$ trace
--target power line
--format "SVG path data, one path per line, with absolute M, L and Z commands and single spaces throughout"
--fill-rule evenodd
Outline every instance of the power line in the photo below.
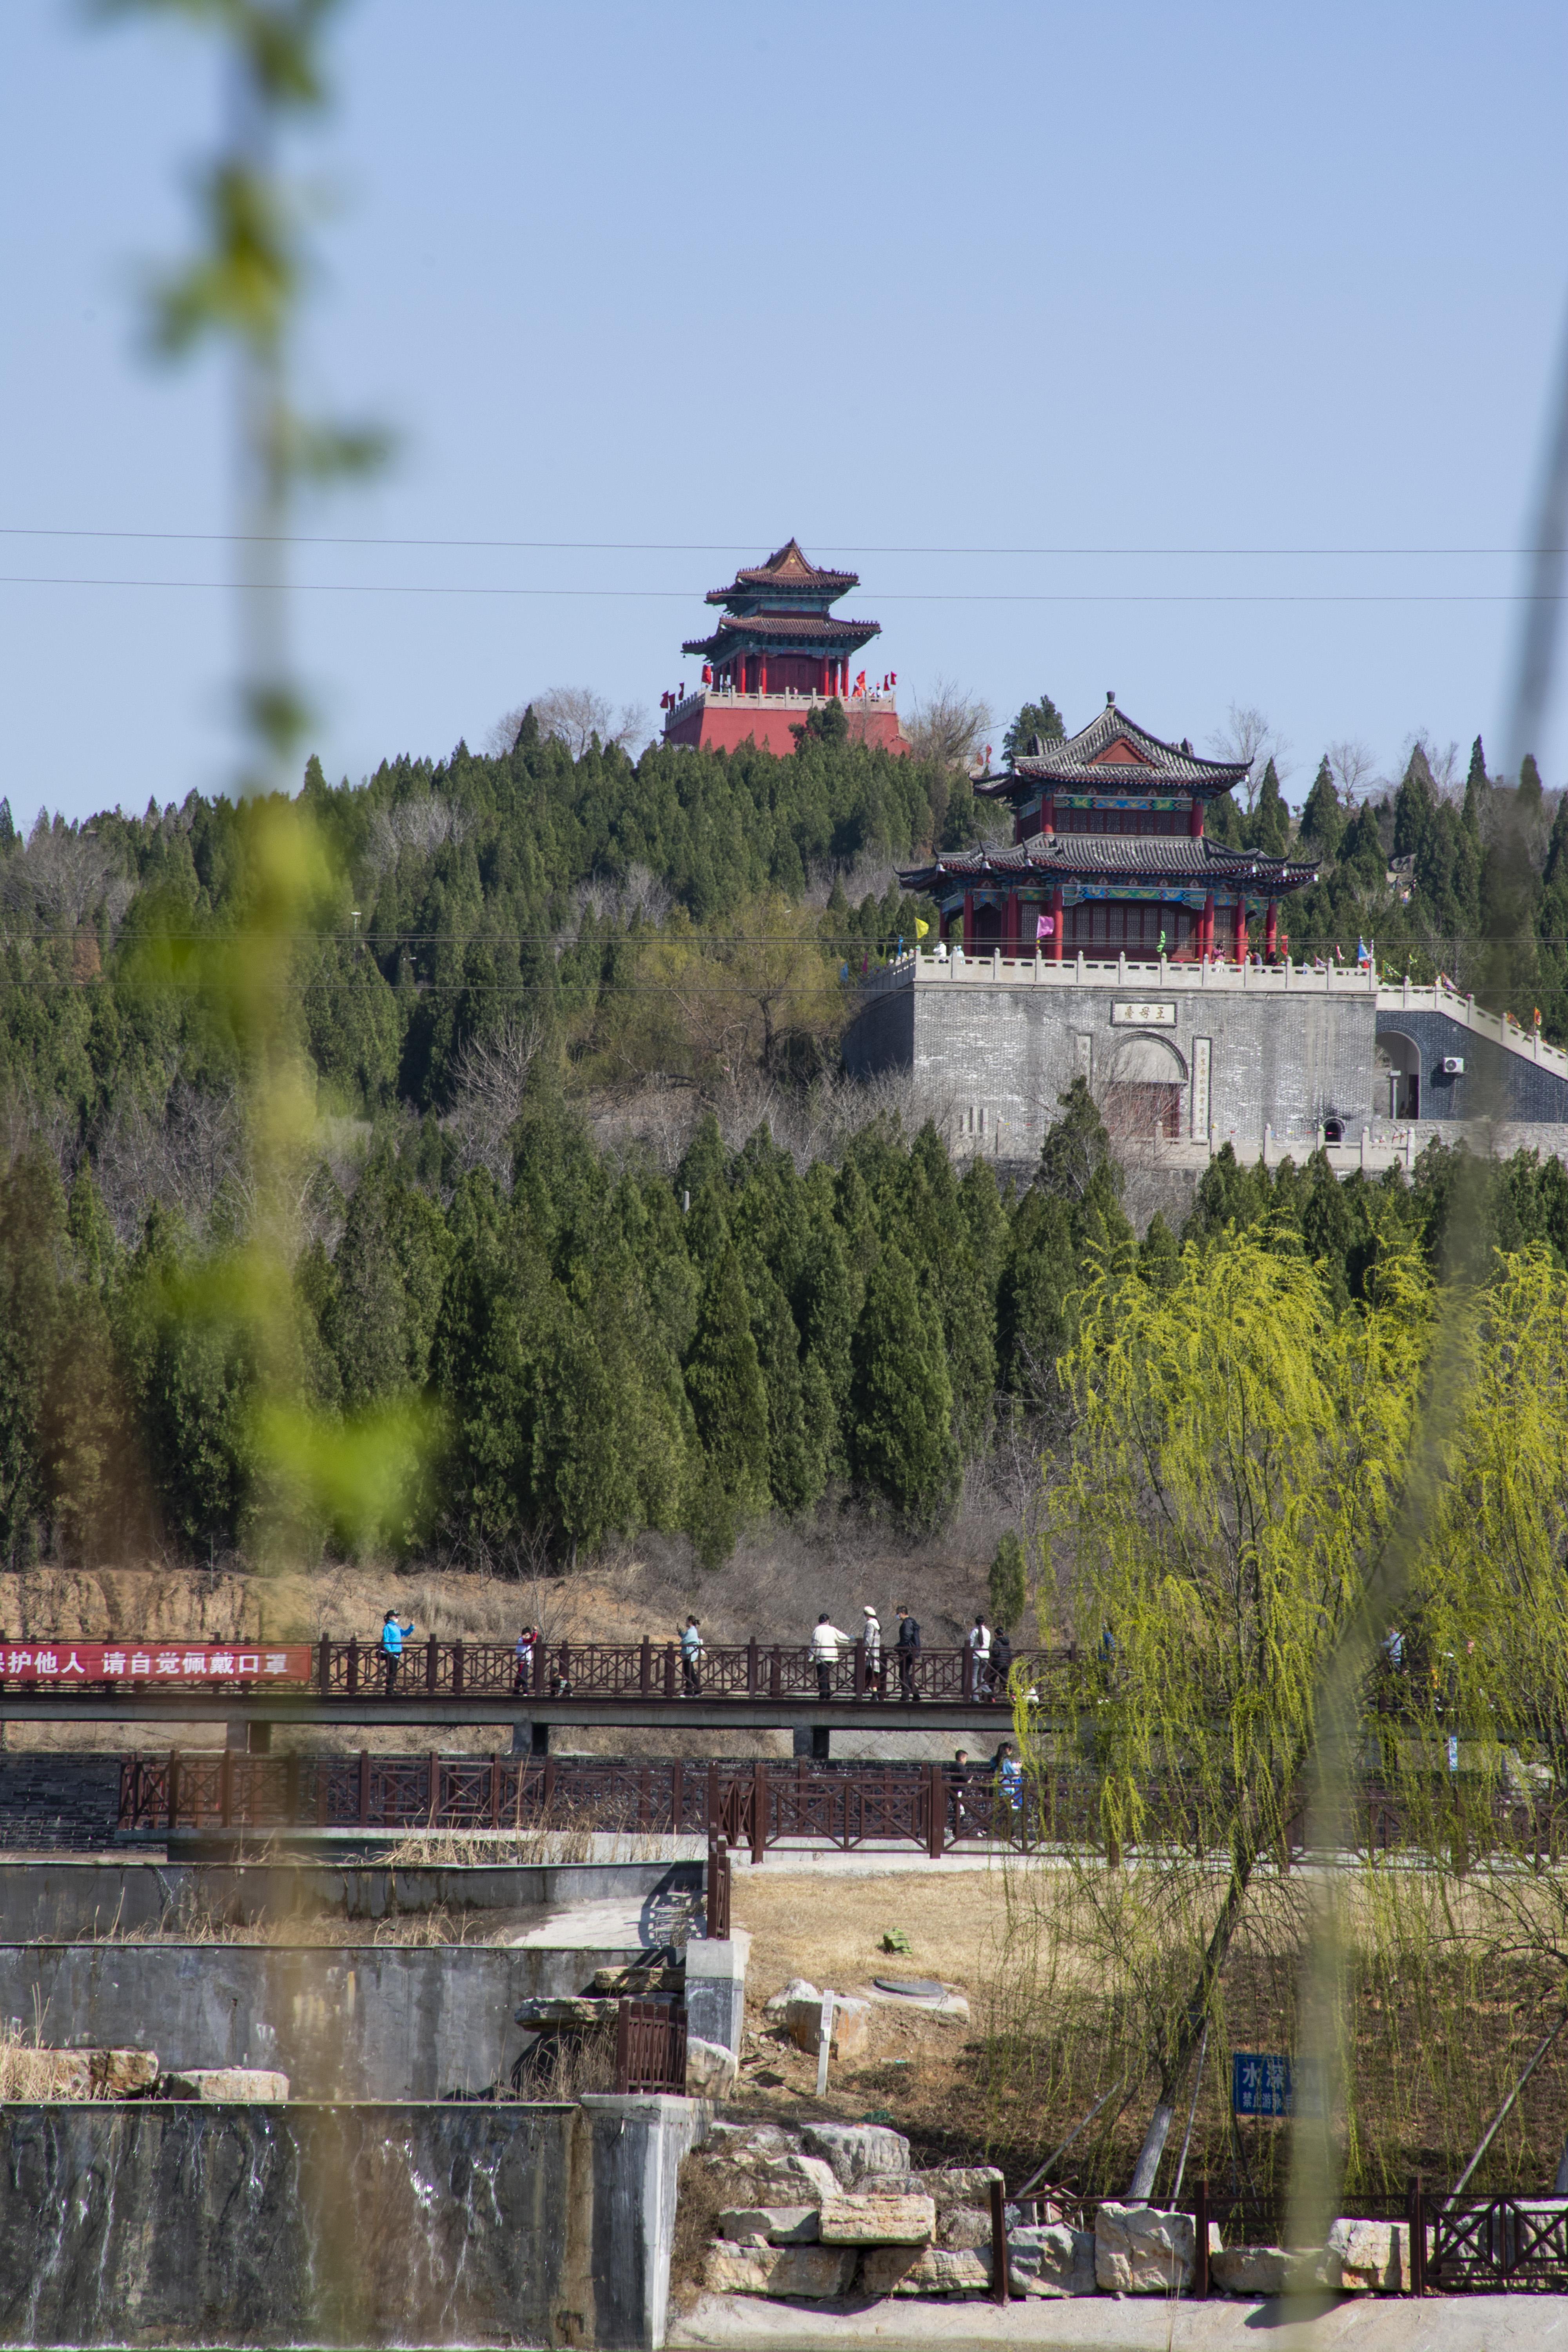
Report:
M 879 592 L 879 603 L 930 602 L 1067 605 L 1513 605 L 1568 601 L 1568 591 L 1542 599 L 1526 593 L 1280 592 L 1167 593 L 1144 592 Z M 306 582 L 291 583 L 290 593 L 392 596 L 570 599 L 692 602 L 691 592 L 678 590 L 505 585 Z M 226 581 L 67 575 L 0 575 L 0 585 L 231 593 L 237 583 Z
M 758 541 L 711 543 L 312 534 L 248 534 L 225 531 L 146 530 L 102 527 L 26 526 L 0 524 L 0 537 L 204 544 L 252 544 L 470 551 L 658 553 L 732 555 L 744 553 Z M 1426 558 L 1517 559 L 1568 551 L 1484 546 L 866 546 L 853 551 L 859 556 L 1040 560 L 1078 559 L 1407 559 Z

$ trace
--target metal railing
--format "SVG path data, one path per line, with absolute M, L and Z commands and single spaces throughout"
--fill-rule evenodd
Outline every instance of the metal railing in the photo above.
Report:
M 234 1677 L 193 1681 L 141 1673 L 83 1680 L 37 1669 L 37 1658 L 71 1655 L 68 1642 L 32 1642 L 25 1654 L 0 1633 L 0 1692 L 47 1689 L 53 1696 L 89 1690 L 166 1699 L 173 1709 L 197 1686 L 208 1696 L 264 1690 L 269 1695 L 312 1696 L 321 1700 L 513 1699 L 521 1706 L 558 1700 L 617 1702 L 730 1698 L 810 1703 L 850 1698 L 1006 1704 L 968 1647 L 926 1647 L 900 1664 L 897 1650 L 886 1649 L 879 1675 L 869 1671 L 863 1639 L 846 1645 L 824 1675 L 808 1644 L 709 1645 L 688 1671 L 678 1641 L 537 1644 L 524 1664 L 510 1643 L 468 1640 L 413 1642 L 394 1660 L 374 1643 L 321 1635 L 310 1647 L 310 1671 L 268 1675 L 263 1683 Z M 1066 1647 L 1014 1653 L 1014 1662 L 1049 1702 L 1078 1654 Z M 128 1659 L 161 1655 L 159 1645 L 127 1641 L 112 1645 Z M 26 1670 L 6 1675 L 7 1659 L 26 1654 Z

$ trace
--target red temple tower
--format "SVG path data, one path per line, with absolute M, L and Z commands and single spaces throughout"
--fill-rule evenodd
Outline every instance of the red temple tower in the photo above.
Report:
M 851 676 L 852 660 L 879 632 L 879 623 L 837 618 L 829 608 L 859 583 L 858 574 L 815 567 L 793 539 L 760 566 L 740 570 L 729 586 L 709 592 L 705 603 L 722 608 L 710 636 L 684 643 L 683 651 L 703 662 L 699 688 L 665 697 L 665 741 L 691 748 L 731 751 L 749 739 L 770 752 L 789 754 L 811 708 L 835 698 L 843 702 L 852 736 L 902 754 L 911 749 L 900 726 L 891 678 L 868 686 L 864 670 Z
M 1205 835 L 1205 803 L 1246 779 L 1248 764 L 1211 761 L 1151 734 L 1118 709 L 1112 694 L 1089 725 L 1065 741 L 1034 740 L 1007 773 L 976 782 L 975 791 L 1011 805 L 1014 844 L 945 853 L 900 877 L 906 889 L 929 894 L 937 902 L 942 939 L 961 914 L 964 950 L 999 950 L 1003 954 L 1151 960 L 1163 953 L 1172 961 L 1241 961 L 1249 949 L 1248 919 L 1263 915 L 1262 950 L 1271 960 L 1278 950 L 1279 902 L 1314 879 L 1316 866 L 1225 845 Z

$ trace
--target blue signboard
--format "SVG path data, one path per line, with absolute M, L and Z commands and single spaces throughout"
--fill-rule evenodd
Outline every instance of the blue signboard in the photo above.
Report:
M 1279 2116 L 1321 2114 L 1322 2105 L 1314 2068 L 1301 2068 L 1299 2080 L 1289 2055 L 1237 2052 L 1233 2053 L 1233 2111 L 1236 2116 Z

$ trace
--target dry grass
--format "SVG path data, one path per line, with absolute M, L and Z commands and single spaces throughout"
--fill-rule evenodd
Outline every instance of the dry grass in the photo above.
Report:
M 1005 1920 L 1003 1873 L 997 1870 L 954 1873 L 889 1872 L 865 1878 L 792 1873 L 777 1857 L 733 1879 L 731 1918 L 752 1935 L 749 1979 L 759 2003 L 795 1975 L 824 1988 L 845 1990 L 876 1973 L 935 1977 L 963 1989 L 981 1985 L 993 1965 Z M 880 1949 L 883 1932 L 900 1927 L 910 1937 L 911 1952 L 890 1957 Z

